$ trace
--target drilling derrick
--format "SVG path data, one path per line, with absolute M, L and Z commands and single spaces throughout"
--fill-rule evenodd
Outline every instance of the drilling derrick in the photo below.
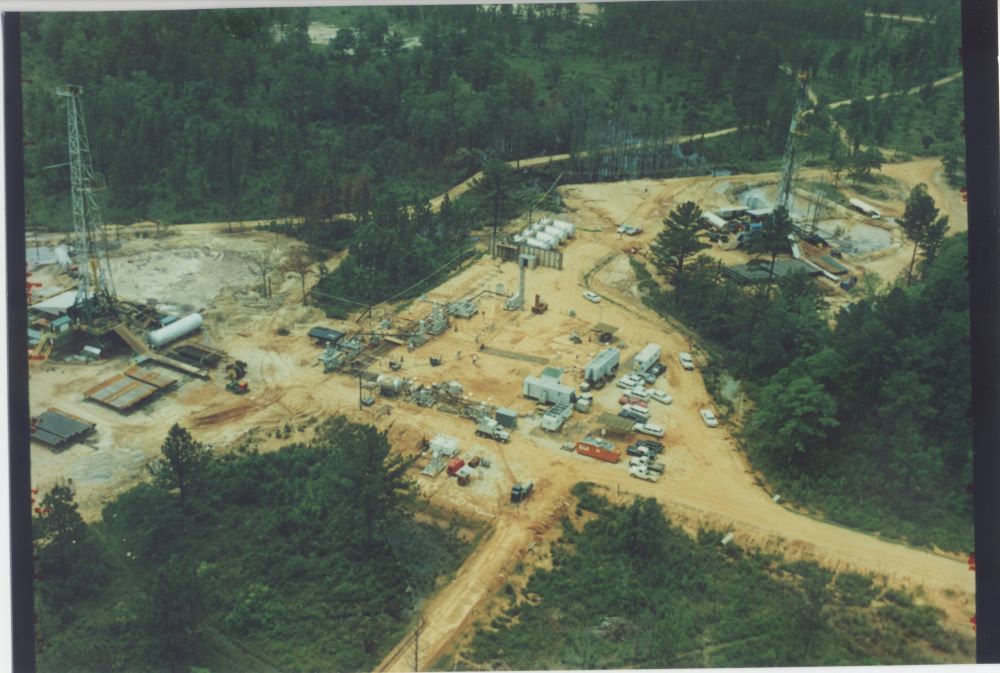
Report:
M 101 185 L 94 171 L 80 101 L 83 91 L 80 86 L 67 85 L 56 89 L 57 95 L 67 98 L 68 139 L 72 213 L 77 262 L 80 272 L 74 307 L 84 324 L 95 327 L 105 319 L 114 319 L 117 314 L 117 299 L 107 254 L 108 244 L 106 232 L 95 195 Z
M 787 208 L 791 196 L 796 164 L 796 148 L 799 132 L 798 126 L 803 114 L 808 108 L 808 72 L 802 70 L 797 77 L 800 85 L 793 111 L 786 143 L 782 164 L 778 196 L 776 206 Z

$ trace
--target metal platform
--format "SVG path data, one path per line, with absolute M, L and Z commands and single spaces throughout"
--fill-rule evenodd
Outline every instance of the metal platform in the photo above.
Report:
M 115 376 L 91 388 L 84 393 L 85 397 L 106 405 L 120 412 L 128 412 L 136 406 L 177 383 L 177 380 L 149 370 L 138 367 L 133 367 L 123 373 Z
M 75 443 L 95 429 L 96 424 L 61 410 L 51 408 L 32 420 L 31 427 L 31 438 L 58 449 Z

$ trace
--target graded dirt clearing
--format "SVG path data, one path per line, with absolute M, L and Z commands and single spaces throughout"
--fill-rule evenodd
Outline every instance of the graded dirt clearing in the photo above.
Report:
M 156 456 L 169 426 L 177 421 L 220 451 L 287 425 L 293 442 L 308 436 L 309 421 L 337 413 L 386 429 L 396 451 L 414 456 L 423 440 L 442 433 L 459 438 L 463 457 L 486 456 L 492 467 L 476 469 L 471 483 L 463 488 L 443 473 L 432 479 L 413 472 L 420 490 L 437 506 L 493 521 L 493 530 L 448 584 L 426 602 L 420 644 L 420 667 L 427 667 L 445 653 L 514 566 L 567 505 L 571 486 L 589 480 L 617 492 L 655 497 L 689 528 L 701 524 L 734 531 L 736 543 L 762 545 L 837 568 L 874 573 L 923 592 L 924 599 L 945 609 L 958 637 L 969 637 L 967 620 L 974 610 L 974 578 L 961 558 L 911 548 L 804 516 L 775 503 L 756 482 L 726 427 L 707 429 L 697 411 L 712 404 L 699 372 L 680 369 L 676 352 L 690 350 L 700 363 L 700 349 L 640 303 L 626 251 L 643 252 L 671 208 L 690 198 L 709 210 L 733 202 L 726 191 L 736 186 L 759 186 L 776 176 L 754 175 L 569 186 L 560 189 L 569 211 L 558 216 L 577 224 L 577 236 L 564 246 L 564 271 L 540 267 L 526 273 L 528 305 L 537 293 L 550 308 L 543 314 L 503 311 L 496 285 L 509 293 L 517 288 L 517 266 L 483 257 L 419 300 L 376 309 L 372 322 L 328 321 L 318 309 L 302 306 L 298 276 L 273 273 L 274 298 L 263 301 L 243 273 L 185 304 L 204 305 L 205 327 L 198 340 L 249 363 L 250 395 L 227 394 L 219 373 L 210 381 L 190 380 L 128 417 L 83 400 L 81 391 L 128 366 L 125 357 L 93 365 L 45 364 L 32 368 L 32 412 L 54 405 L 99 423 L 93 440 L 60 453 L 32 445 L 33 482 L 44 489 L 61 477 L 73 477 L 84 516 L 95 518 L 104 500 L 146 477 L 145 464 Z M 666 427 L 665 476 L 655 484 L 629 478 L 625 461 L 613 466 L 559 448 L 597 430 L 596 418 L 601 412 L 617 412 L 619 390 L 612 385 L 595 394 L 595 409 L 588 414 L 575 413 L 559 433 L 542 432 L 538 405 L 520 396 L 522 378 L 547 366 L 564 368 L 563 382 L 578 386 L 584 364 L 602 348 L 591 330 L 599 322 L 617 327 L 615 344 L 623 349 L 621 373 L 630 369 L 633 356 L 648 342 L 660 343 L 668 370 L 656 385 L 674 396 L 670 407 L 651 400 L 652 420 Z M 453 318 L 449 330 L 413 351 L 399 346 L 381 355 L 367 369 L 425 383 L 461 382 L 467 402 L 480 401 L 516 409 L 521 417 L 509 445 L 474 436 L 474 423 L 437 407 L 426 409 L 399 398 L 378 397 L 374 406 L 359 409 L 358 379 L 342 373 L 324 374 L 318 359 L 322 351 L 305 336 L 312 325 L 366 331 L 391 318 L 393 330 L 404 330 L 430 315 L 433 300 L 453 300 L 478 294 L 479 314 L 469 319 Z M 265 246 L 280 260 L 295 243 L 274 234 L 228 235 L 209 228 L 192 228 L 192 234 L 162 241 L 138 240 L 115 257 L 175 251 L 178 264 L 161 263 L 165 293 L 196 284 L 189 273 L 210 273 L 214 254 L 238 258 Z M 519 508 L 508 503 L 511 485 L 528 480 L 535 482 L 535 495 Z M 405 646 L 382 662 L 388 670 L 412 670 L 413 656 Z M 910 165 L 910 179 L 935 176 L 940 163 L 927 161 Z M 646 228 L 640 236 L 622 239 L 614 230 L 623 221 Z M 907 247 L 889 248 L 891 261 L 909 256 Z M 589 288 L 604 297 L 598 304 L 587 301 L 581 294 Z M 285 443 L 265 437 L 259 447 L 267 451 Z M 389 358 L 403 362 L 399 372 L 389 369 Z M 608 437 L 622 449 L 630 439 Z M 430 366 L 431 354 L 442 358 L 441 366 Z M 742 253 L 728 250 L 728 264 Z M 569 340 L 575 331 L 583 343 Z

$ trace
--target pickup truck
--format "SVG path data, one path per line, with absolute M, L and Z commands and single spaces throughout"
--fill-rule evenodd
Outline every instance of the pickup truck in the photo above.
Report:
M 647 458 L 643 456 L 629 458 L 629 463 L 630 467 L 639 467 L 654 472 L 662 474 L 665 470 L 665 464 L 658 462 L 652 462 Z
M 651 482 L 657 482 L 660 478 L 658 474 L 649 471 L 643 468 L 637 467 L 629 467 L 629 475 L 633 477 Z

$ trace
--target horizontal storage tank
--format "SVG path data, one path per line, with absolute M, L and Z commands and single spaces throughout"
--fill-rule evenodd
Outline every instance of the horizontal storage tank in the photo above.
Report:
M 557 239 L 561 243 L 566 240 L 567 236 L 566 232 L 559 228 L 550 225 L 550 226 L 545 229 L 544 232 L 551 235 Z
M 550 250 L 552 247 L 551 243 L 532 237 L 528 239 L 525 243 L 530 246 L 546 250 Z
M 200 314 L 195 313 L 184 317 L 164 327 L 149 333 L 148 338 L 149 343 L 155 348 L 159 348 L 166 344 L 189 334 L 201 328 L 203 324 L 203 319 Z
M 519 234 L 513 236 L 513 241 L 516 243 L 521 243 L 525 241 L 527 237 L 523 235 Z
M 575 225 L 571 223 L 559 220 L 555 220 L 552 225 L 563 230 L 567 231 L 567 235 L 572 238 L 575 234 Z

